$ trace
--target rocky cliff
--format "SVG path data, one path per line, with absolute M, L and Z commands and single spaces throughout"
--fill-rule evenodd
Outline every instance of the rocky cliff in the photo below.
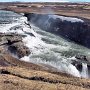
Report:
M 55 15 L 41 14 L 33 14 L 35 13 L 27 14 L 26 12 L 25 16 L 29 19 L 28 20 L 33 23 L 40 28 L 48 32 L 54 33 L 55 34 L 60 35 L 67 39 L 71 40 L 77 43 L 85 46 L 89 48 L 90 48 L 90 20 L 82 18 L 80 19 L 81 18 L 68 17 Z

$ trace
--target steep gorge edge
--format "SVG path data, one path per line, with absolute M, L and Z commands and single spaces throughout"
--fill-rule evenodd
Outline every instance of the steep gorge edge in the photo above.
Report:
M 77 17 L 80 19 L 84 21 L 85 22 L 78 21 L 80 22 L 75 21 L 77 22 L 73 22 L 65 20 L 60 19 L 58 16 L 53 15 L 52 14 L 50 18 L 49 15 L 50 14 L 41 14 L 29 13 L 25 13 L 24 17 L 25 16 L 29 19 L 27 20 L 33 23 L 40 28 L 48 32 L 49 32 L 62 36 L 68 40 L 74 41 L 75 42 L 86 47 L 90 48 L 90 20 L 88 19 Z M 73 16 L 72 18 L 74 18 Z
M 79 44 L 88 48 L 90 48 L 90 20 L 85 18 L 77 17 L 63 16 L 51 14 L 43 14 L 29 13 L 25 13 L 24 16 L 25 16 L 29 19 L 27 20 L 32 23 L 41 29 L 54 34 L 58 35 L 71 42 L 73 42 Z M 90 59 L 85 56 L 87 58 L 85 59 L 82 58 L 83 55 L 79 56 L 80 57 L 76 56 L 76 60 L 77 59 L 79 60 L 72 63 L 77 69 L 81 70 L 82 69 L 82 65 L 83 61 L 85 63 L 87 63 L 89 73 L 90 71 L 89 72 L 90 66 Z

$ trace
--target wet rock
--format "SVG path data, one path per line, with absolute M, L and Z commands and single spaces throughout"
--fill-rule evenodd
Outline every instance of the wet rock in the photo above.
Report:
M 84 55 L 78 55 L 74 58 L 84 61 L 86 61 L 87 63 L 88 60 L 86 56 Z
M 17 25 L 18 26 L 14 26 L 9 29 L 11 30 L 15 30 L 19 29 L 23 30 L 23 28 L 21 26 Z
M 78 55 L 74 58 L 76 58 L 76 60 L 72 60 L 72 64 L 81 72 L 83 67 L 82 64 L 85 63 L 87 64 L 88 72 L 90 76 L 90 61 L 88 57 L 84 55 Z
M 18 43 L 16 43 L 9 47 L 8 49 L 12 54 L 12 50 L 13 48 L 15 52 L 14 53 L 20 58 L 25 57 L 23 56 L 28 56 L 30 54 L 30 50 L 20 42 Z
M 75 57 L 79 63 L 87 63 L 87 65 L 90 65 L 90 58 L 86 57 L 88 56 L 82 55 L 79 55 L 75 56 Z
M 82 63 L 77 61 L 72 61 L 72 63 L 81 73 L 82 69 Z

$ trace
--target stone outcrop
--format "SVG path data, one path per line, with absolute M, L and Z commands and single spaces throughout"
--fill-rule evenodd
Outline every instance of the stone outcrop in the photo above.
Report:
M 83 68 L 83 63 L 87 65 L 88 75 L 89 78 L 90 76 L 90 58 L 88 56 L 82 55 L 79 55 L 75 56 L 76 60 L 72 60 L 72 63 L 81 73 Z
M 25 46 L 24 45 L 22 41 L 22 36 L 15 34 L 17 35 L 13 34 L 0 34 L 0 52 L 3 53 L 9 53 L 15 57 L 20 58 L 24 56 L 26 56 L 30 54 L 30 50 Z
M 73 19 L 73 21 L 67 20 L 69 21 L 65 20 L 60 19 L 57 15 L 57 17 L 53 15 L 51 15 L 51 17 L 47 14 L 33 14 L 35 13 L 27 14 L 26 12 L 25 16 L 29 19 L 28 20 L 33 23 L 40 28 L 48 32 L 54 33 L 55 34 L 60 35 L 67 39 L 71 40 L 75 42 L 85 46 L 89 48 L 90 48 L 90 21 L 89 19 L 81 18 L 84 22 L 80 21 L 76 21 L 76 23 Z

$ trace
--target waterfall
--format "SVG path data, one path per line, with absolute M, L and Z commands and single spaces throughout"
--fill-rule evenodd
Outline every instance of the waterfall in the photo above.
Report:
M 42 63 L 43 64 L 49 65 L 58 69 L 63 72 L 70 74 L 74 76 L 81 77 L 88 77 L 88 75 L 87 64 L 82 63 L 83 68 L 81 74 L 80 72 L 75 66 L 71 64 L 72 60 L 76 60 L 75 55 L 79 54 L 82 55 L 86 55 L 90 56 L 90 49 L 88 49 L 80 45 L 78 45 L 72 42 L 70 42 L 67 40 L 66 40 L 60 36 L 57 35 L 53 33 L 53 34 L 37 27 L 33 24 L 29 22 L 30 24 L 30 26 L 27 25 L 27 18 L 17 14 L 17 15 L 8 11 L 8 14 L 4 13 L 7 11 L 3 11 L 3 15 L 2 16 L 2 11 L 0 11 L 0 20 L 2 21 L 3 18 L 8 22 L 7 19 L 8 21 L 7 15 L 11 16 L 9 17 L 10 20 L 8 24 L 0 24 L 0 33 L 4 33 L 9 34 L 9 33 L 14 34 L 14 33 L 22 36 L 22 42 L 23 42 L 25 46 L 29 48 L 31 53 L 30 54 L 29 56 L 25 56 L 20 59 L 25 61 L 34 63 L 38 64 Z M 46 26 L 49 27 L 49 24 L 48 19 L 45 23 Z M 63 18 L 62 16 L 63 20 L 65 19 L 70 20 L 67 18 Z M 13 56 L 15 57 L 14 53 Z M 77 21 L 76 18 L 75 21 Z M 12 24 L 11 22 L 12 20 Z M 31 25 L 31 29 L 30 27 Z
M 81 76 L 85 78 L 88 78 L 88 68 L 86 63 L 82 63 L 82 69 Z

